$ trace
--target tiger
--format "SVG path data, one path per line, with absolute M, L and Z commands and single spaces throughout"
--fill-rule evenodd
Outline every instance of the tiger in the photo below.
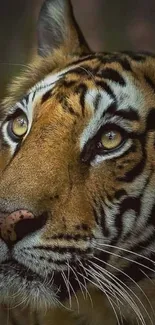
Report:
M 9 84 L 8 94 L 1 104 L 0 117 L 0 325 L 129 325 L 134 324 L 151 325 L 155 324 L 155 155 L 155 55 L 151 53 L 126 51 L 118 52 L 94 52 L 90 49 L 74 16 L 72 5 L 69 0 L 45 0 L 40 11 L 37 28 L 38 53 L 26 69 Z

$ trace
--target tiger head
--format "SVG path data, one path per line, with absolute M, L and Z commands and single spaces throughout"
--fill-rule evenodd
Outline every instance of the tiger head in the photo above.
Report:
M 155 217 L 155 64 L 155 57 L 146 53 L 117 52 L 113 53 L 93 53 L 88 47 L 74 19 L 70 3 L 66 0 L 46 0 L 41 10 L 38 25 L 38 56 L 26 71 L 11 84 L 8 97 L 4 101 L 1 111 L 0 134 L 0 166 L 1 170 L 0 185 L 0 302 L 24 302 L 33 306 L 52 306 L 60 303 L 71 302 L 72 296 L 76 297 L 80 291 L 95 288 L 112 299 L 116 297 L 132 306 L 134 298 L 129 290 L 148 277 L 154 277 Z M 137 310 L 136 317 L 140 317 Z

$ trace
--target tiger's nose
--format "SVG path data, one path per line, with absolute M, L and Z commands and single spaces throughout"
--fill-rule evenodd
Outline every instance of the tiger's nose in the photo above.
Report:
M 34 214 L 27 210 L 18 210 L 16 211 L 11 213 L 10 215 L 6 216 L 2 216 L 2 218 L 0 214 L 0 235 L 3 240 L 9 245 L 12 245 L 18 241 L 22 239 L 29 234 L 38 230 L 44 226 L 47 219 L 47 214 L 45 213 L 38 217 L 35 217 Z

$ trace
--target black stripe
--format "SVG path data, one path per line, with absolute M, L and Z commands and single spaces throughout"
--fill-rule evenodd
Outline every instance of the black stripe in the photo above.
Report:
M 58 99 L 61 104 L 64 111 L 70 113 L 72 115 L 79 117 L 80 115 L 79 113 L 74 111 L 74 110 L 68 101 L 66 97 L 58 95 Z
M 90 229 L 88 225 L 84 223 L 82 223 L 75 226 L 76 231 L 77 230 L 88 231 Z
M 16 146 L 15 150 L 11 159 L 12 160 L 19 151 L 22 145 L 22 141 L 20 140 Z
M 149 113 L 147 117 L 146 128 L 147 131 L 151 130 L 155 130 L 155 108 L 151 108 Z
M 118 181 L 131 182 L 142 173 L 143 169 L 144 169 L 146 160 L 144 156 L 140 159 L 142 160 L 128 172 L 124 175 L 126 176 L 120 177 L 117 178 Z
M 151 78 L 149 76 L 145 75 L 144 74 L 144 78 L 146 82 L 151 88 L 155 93 L 155 84 Z
M 125 163 L 129 163 L 131 161 L 130 156 L 128 159 L 128 154 L 136 152 L 136 146 L 134 142 L 125 152 L 121 154 L 121 159 L 125 157 L 126 157 L 125 161 L 124 159 L 122 163 L 124 164 Z
M 99 74 L 99 76 L 100 76 L 105 79 L 109 79 L 109 80 L 120 84 L 121 86 L 125 86 L 126 84 L 126 83 L 124 79 L 119 72 L 111 68 L 106 68 L 102 70 Z
M 68 80 L 66 79 L 62 81 L 62 85 L 66 88 L 69 88 L 73 86 L 78 82 L 74 80 Z M 71 72 L 72 72 L 72 71 L 71 70 Z
M 130 121 L 137 121 L 139 120 L 139 116 L 137 112 L 133 109 L 135 108 L 130 107 L 130 106 L 125 109 L 119 109 L 118 111 L 117 106 L 117 104 L 116 103 L 112 103 L 106 110 L 103 114 L 103 116 L 107 113 L 112 115 L 119 116 L 125 119 L 128 119 Z
M 116 200 L 120 200 L 122 197 L 127 195 L 127 192 L 123 189 L 118 190 L 115 194 L 115 198 Z
M 148 219 L 148 223 L 154 226 L 155 226 L 155 206 L 154 204 L 151 210 L 150 215 Z
M 66 264 L 66 257 L 65 259 L 62 255 L 61 260 L 55 260 L 51 257 L 47 257 L 49 258 L 42 256 L 40 256 L 39 259 L 41 261 L 45 261 L 49 263 L 55 263 L 57 265 L 61 266 L 65 266 Z M 75 256 L 74 254 L 70 260 L 70 262 L 75 262 Z M 83 254 L 85 254 L 84 252 Z
M 120 214 L 123 215 L 126 211 L 131 210 L 131 209 L 135 211 L 135 213 L 137 216 L 137 218 L 140 214 L 141 205 L 141 201 L 139 197 L 138 198 L 134 197 L 127 197 L 129 198 L 125 198 L 121 204 L 120 210 Z
M 136 216 L 138 217 L 140 214 L 141 205 L 141 201 L 139 197 L 138 198 L 132 197 L 127 197 L 122 201 L 120 205 L 118 214 L 116 214 L 115 219 L 115 226 L 118 232 L 118 234 L 117 238 L 119 238 L 122 232 L 123 228 L 123 217 L 125 213 L 129 210 L 131 210 L 135 211 Z
M 105 112 L 104 111 L 102 116 L 103 118 L 105 114 L 110 114 L 114 116 L 116 112 L 117 106 L 116 108 L 116 103 L 115 102 L 111 104 L 109 105 L 111 106 L 108 106 Z
M 116 97 L 110 86 L 105 82 L 103 81 L 96 81 L 96 85 L 97 87 L 101 87 L 103 90 L 107 92 L 111 99 L 116 101 Z
M 146 54 L 141 52 L 124 51 L 121 53 L 125 54 L 131 58 L 129 59 L 131 59 L 138 62 L 142 62 L 146 60 Z
M 95 109 L 96 112 L 99 107 L 101 100 L 102 97 L 100 93 L 98 93 L 95 98 L 94 103 L 93 101 L 93 105 Z
M 98 214 L 95 208 L 93 208 L 93 213 L 96 224 L 99 225 L 99 219 Z
M 26 95 L 22 97 L 21 103 L 24 107 L 25 105 L 26 102 L 26 105 L 28 105 L 29 99 L 29 94 L 26 94 Z M 25 100 L 25 104 L 24 102 Z
M 121 56 L 121 53 L 119 53 L 115 55 L 115 54 L 110 55 L 109 57 L 99 56 L 99 58 L 103 64 L 110 63 L 119 63 L 122 67 L 124 70 L 129 71 L 131 72 L 132 70 L 130 63 L 128 59 Z
M 9 121 L 16 118 L 16 117 L 20 116 L 23 112 L 23 110 L 21 108 L 17 107 L 15 111 L 7 116 L 6 120 Z
M 79 59 L 70 63 L 68 66 L 70 66 L 74 64 L 77 64 L 88 61 L 93 61 L 91 60 L 97 59 L 101 61 L 101 62 L 105 64 L 108 63 L 119 63 L 122 67 L 123 69 L 128 71 L 132 71 L 131 64 L 130 66 L 129 58 L 135 61 L 144 61 L 149 57 L 155 58 L 155 54 L 146 51 L 138 52 L 126 51 L 123 51 L 115 53 L 113 52 L 105 52 L 93 53 L 86 55 L 88 56 L 83 56 Z
M 94 53 L 90 53 L 92 54 L 89 54 L 85 56 L 84 57 L 82 53 L 82 56 L 77 60 L 73 61 L 66 66 L 68 67 L 75 65 L 79 65 L 77 64 L 85 62 L 92 60 L 96 58 Z
M 52 94 L 51 93 L 51 89 L 45 93 L 42 97 L 41 104 L 42 104 L 50 98 Z
M 87 86 L 83 83 L 80 84 L 80 85 L 76 87 L 75 92 L 76 93 L 80 95 L 80 103 L 83 117 L 85 114 L 85 97 L 87 90 Z
M 63 233 L 59 233 L 61 234 L 50 236 L 52 237 L 48 237 L 48 239 L 55 240 L 63 240 L 61 239 L 69 241 L 73 240 L 75 241 L 84 240 L 84 241 L 88 239 L 88 236 L 86 235 L 77 234 L 73 235 Z
M 32 101 L 33 101 L 36 94 L 36 91 L 33 91 Z
M 71 115 L 73 115 L 77 117 L 81 116 L 80 115 L 79 113 L 74 111 L 71 105 L 67 104 L 69 105 L 67 105 L 68 111 Z
M 115 178 L 117 179 L 115 180 L 127 182 L 131 182 L 136 179 L 136 177 L 140 175 L 142 172 L 145 166 L 146 161 L 145 144 L 145 138 L 144 140 L 142 136 L 141 140 L 141 144 L 142 156 L 140 162 L 139 162 L 129 171 L 122 177 Z M 131 151 L 131 149 L 133 146 L 133 153 L 134 151 L 135 147 L 134 145 L 130 148 L 127 150 Z M 140 136 L 139 139 L 140 141 Z M 126 155 L 126 152 L 125 153 Z
M 115 115 L 122 117 L 125 119 L 127 119 L 131 121 L 137 121 L 139 120 L 139 116 L 137 112 L 131 107 L 126 107 L 128 108 L 121 110 L 123 109 L 117 110 L 116 109 Z
M 148 185 L 149 181 L 151 177 L 152 176 L 149 176 L 146 182 L 142 192 L 139 196 L 138 198 L 132 197 L 128 197 L 124 199 L 120 205 L 120 212 L 118 213 L 118 217 L 120 213 L 121 214 L 123 219 L 123 214 L 127 211 L 131 209 L 135 211 L 136 217 L 137 220 L 140 217 L 141 213 L 141 203 L 143 199 L 142 197 L 144 192 Z M 131 233 L 130 229 L 129 231 L 124 237 L 124 241 L 126 240 L 130 237 Z M 136 251 L 137 253 L 137 249 L 135 245 L 134 252 L 136 248 Z M 147 246 L 145 245 L 144 245 L 145 247 Z M 151 237 L 150 240 L 151 242 Z M 117 219 L 117 216 L 116 217 Z M 138 245 L 139 247 L 139 244 Z
M 103 114 L 103 116 L 108 113 L 109 114 L 122 117 L 125 119 L 127 119 L 131 121 L 137 121 L 139 120 L 139 116 L 137 112 L 131 107 L 130 106 L 125 109 L 121 110 L 123 109 L 118 110 L 117 108 L 117 104 L 116 103 L 112 103 L 106 110 Z
M 124 59 L 120 60 L 122 59 L 119 60 L 118 58 L 117 62 L 121 65 L 123 69 L 128 71 L 132 71 L 132 70 L 131 66 L 129 62 L 125 57 Z
M 72 254 L 80 254 L 78 255 L 85 253 L 83 254 L 88 254 L 92 251 L 91 250 L 90 248 L 85 249 L 81 249 L 76 247 L 71 246 L 65 247 L 55 246 L 57 245 L 53 246 L 47 246 L 37 245 L 39 246 L 35 246 L 32 248 L 41 250 L 46 251 L 57 252 L 61 254 L 68 253 L 68 252 Z
M 134 252 L 143 256 L 144 256 L 144 251 L 146 247 L 146 251 L 148 246 L 149 247 L 150 244 L 154 244 L 155 242 L 155 231 L 154 229 L 152 233 L 151 236 L 149 232 L 148 238 L 145 238 L 145 237 L 134 246 Z M 137 233 L 137 237 L 141 235 L 141 234 L 145 232 L 145 229 L 147 229 L 147 226 L 148 224 L 146 219 L 146 223 L 144 227 L 141 231 L 142 232 Z M 155 261 L 155 256 L 153 253 L 152 257 L 152 261 Z M 150 258 L 150 255 L 147 257 Z M 131 236 L 131 233 L 130 234 Z M 129 236 L 128 237 L 129 239 Z M 151 251 L 150 252 L 151 254 Z
M 106 224 L 105 215 L 105 213 L 103 207 L 100 205 L 99 209 L 100 213 L 101 220 L 100 223 L 103 235 L 106 237 L 108 237 L 110 234 L 110 232 Z

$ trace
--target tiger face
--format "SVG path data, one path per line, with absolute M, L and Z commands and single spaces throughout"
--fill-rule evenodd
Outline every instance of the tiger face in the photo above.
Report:
M 88 48 L 74 21 L 70 5 L 67 1 L 46 1 L 41 11 L 38 28 L 40 59 L 36 59 L 28 70 L 10 86 L 10 94 L 4 103 L 1 114 L 0 161 L 1 170 L 0 189 L 0 302 L 17 304 L 27 304 L 33 307 L 50 308 L 58 304 L 67 304 L 72 310 L 72 300 L 76 301 L 78 309 L 80 292 L 89 295 L 89 290 L 96 290 L 110 301 L 114 301 L 125 317 L 126 308 L 133 311 L 132 316 L 143 324 L 151 324 L 153 317 L 149 309 L 148 300 L 154 301 L 151 287 L 147 293 L 149 280 L 154 278 L 155 204 L 155 158 L 155 132 L 154 128 L 155 110 L 154 74 L 155 56 L 143 53 L 92 53 Z

